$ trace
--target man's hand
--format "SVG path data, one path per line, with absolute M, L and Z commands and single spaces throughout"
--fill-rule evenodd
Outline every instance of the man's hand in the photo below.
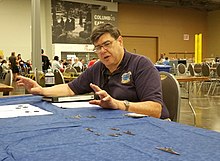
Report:
M 94 90 L 95 94 L 99 96 L 100 100 L 93 100 L 89 101 L 89 103 L 101 106 L 103 108 L 119 109 L 118 108 L 117 100 L 111 97 L 106 91 L 101 89 L 96 85 L 91 83 L 90 86 L 93 90 Z
M 18 86 L 24 86 L 27 91 L 32 94 L 37 94 L 42 95 L 43 93 L 43 88 L 35 81 L 29 78 L 21 76 L 17 76 L 16 78 L 16 82 Z

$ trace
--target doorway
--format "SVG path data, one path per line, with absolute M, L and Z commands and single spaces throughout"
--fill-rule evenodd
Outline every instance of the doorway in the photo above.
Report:
M 143 55 L 147 57 L 155 64 L 158 59 L 158 37 L 140 36 L 123 36 L 124 48 L 125 46 L 126 50 L 132 53 L 137 53 L 135 54 Z

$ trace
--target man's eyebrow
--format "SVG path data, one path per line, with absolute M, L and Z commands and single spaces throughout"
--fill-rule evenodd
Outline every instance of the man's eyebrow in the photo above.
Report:
M 100 46 L 106 43 L 106 42 L 110 42 L 110 40 L 107 40 L 102 43 L 98 45 L 93 45 L 96 47 Z

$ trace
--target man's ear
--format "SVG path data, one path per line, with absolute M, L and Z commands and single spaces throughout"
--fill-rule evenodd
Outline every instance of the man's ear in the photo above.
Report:
M 121 46 L 123 46 L 123 40 L 122 36 L 119 36 L 118 39 L 117 39 Z

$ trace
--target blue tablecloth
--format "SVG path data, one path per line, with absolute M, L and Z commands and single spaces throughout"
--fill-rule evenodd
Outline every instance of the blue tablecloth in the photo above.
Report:
M 171 66 L 169 65 L 155 65 L 155 67 L 159 70 L 157 71 L 161 71 L 170 72 Z
M 167 161 L 171 160 L 176 161 L 182 160 L 187 161 L 220 161 L 220 133 L 212 131 L 184 125 L 179 124 L 149 117 L 141 118 L 131 118 L 124 115 L 125 111 L 115 110 L 108 110 L 100 108 L 62 109 L 55 106 L 47 102 L 41 101 L 41 96 L 20 96 L 16 97 L 0 98 L 0 105 L 24 103 L 30 103 L 46 110 L 51 111 L 54 115 L 23 117 L 0 119 L 0 160 L 9 161 L 37 161 L 41 160 L 66 161 L 111 161 L 120 161 L 124 160 L 129 161 L 147 161 L 162 160 Z M 179 155 L 172 154 L 158 150 L 156 147 L 170 147 L 181 154 Z M 135 135 L 126 134 L 125 131 L 129 131 Z M 82 117 L 76 119 L 77 114 Z

